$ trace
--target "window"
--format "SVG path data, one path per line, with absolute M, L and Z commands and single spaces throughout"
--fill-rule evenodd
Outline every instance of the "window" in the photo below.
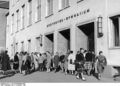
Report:
M 24 51 L 24 42 L 21 42 L 21 51 Z
M 19 18 L 19 10 L 15 11 L 17 12 L 17 28 L 16 33 L 18 31 L 19 27 L 19 21 L 20 23 Z
M 11 0 L 11 6 L 14 6 L 14 0 Z
M 36 51 L 39 52 L 40 52 L 40 37 L 37 37 L 36 40 Z
M 111 41 L 110 42 L 112 47 L 116 47 L 120 46 L 120 17 L 113 17 L 111 18 L 111 22 L 110 35 L 110 39 Z
M 60 10 L 65 8 L 68 7 L 69 7 L 69 0 L 60 0 L 59 7 Z
M 48 16 L 53 14 L 53 0 L 47 0 L 47 16 Z
M 25 23 L 24 25 L 25 21 L 25 5 L 23 5 L 22 8 L 22 30 L 25 26 Z
M 28 22 L 29 24 L 27 25 L 31 25 L 32 23 L 32 0 L 28 0 L 29 4 L 29 7 L 28 11 L 29 9 L 28 15 L 29 13 L 28 17 L 29 15 L 29 21 Z
M 16 43 L 15 50 L 15 52 L 18 52 L 18 43 Z
M 11 46 L 11 56 L 14 56 L 14 47 L 12 43 Z
M 12 25 L 11 30 L 11 34 L 13 34 L 14 30 L 14 14 L 12 14 Z
M 9 24 L 7 22 L 7 28 L 6 26 L 7 31 L 6 31 L 8 35 L 9 31 Z
M 28 53 L 31 53 L 31 40 L 28 40 Z
M 37 20 L 40 20 L 41 18 L 41 0 L 37 0 Z
M 7 25 L 6 29 L 8 31 L 6 31 L 8 35 L 10 32 L 10 27 L 9 20 L 9 16 L 7 16 Z

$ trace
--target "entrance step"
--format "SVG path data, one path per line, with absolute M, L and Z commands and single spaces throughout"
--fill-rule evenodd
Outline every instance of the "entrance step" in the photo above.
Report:
M 108 67 L 107 65 L 102 75 L 102 77 L 109 78 L 113 78 L 113 76 L 119 73 L 117 69 L 116 71 L 115 67 L 114 69 L 112 65 L 108 65 Z

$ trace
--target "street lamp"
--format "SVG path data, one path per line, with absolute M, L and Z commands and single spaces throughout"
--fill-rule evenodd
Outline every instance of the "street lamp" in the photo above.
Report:
M 99 16 L 98 19 L 97 24 L 98 34 L 98 38 L 102 37 L 103 36 L 103 32 L 102 28 L 103 30 L 102 21 L 102 16 Z

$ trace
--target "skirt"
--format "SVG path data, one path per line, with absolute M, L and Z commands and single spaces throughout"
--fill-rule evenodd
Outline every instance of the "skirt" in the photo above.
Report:
M 81 63 L 77 62 L 75 65 L 76 67 L 76 71 L 79 72 L 83 72 L 84 70 L 84 63 L 82 61 Z
M 93 66 L 92 63 L 93 62 L 85 62 L 84 67 L 86 70 L 90 70 L 94 67 L 91 66 Z

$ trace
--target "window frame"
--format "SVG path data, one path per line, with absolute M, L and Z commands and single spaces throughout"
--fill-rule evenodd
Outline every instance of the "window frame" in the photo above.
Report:
M 48 0 L 50 1 L 46 0 L 47 5 L 46 6 L 46 18 L 47 18 L 53 15 L 53 0 Z M 50 2 L 50 3 L 47 2 L 51 1 Z
M 66 9 L 70 7 L 70 0 L 59 0 L 59 12 Z M 66 3 L 67 1 L 67 5 Z
M 25 23 L 24 25 L 25 21 L 25 3 L 22 7 L 22 20 L 21 21 L 22 25 L 22 29 L 26 28 L 25 27 Z
M 115 16 L 111 16 L 109 17 L 109 21 L 110 21 L 109 23 L 110 23 L 110 28 L 109 28 L 109 47 L 111 49 L 115 48 L 116 49 L 116 48 L 120 48 L 120 16 L 116 15 Z M 118 30 L 119 30 L 118 42 L 119 41 L 118 45 L 117 46 L 115 41 L 116 41 L 116 38 L 115 38 L 115 32 L 111 31 L 114 30 L 115 31 L 116 28 L 114 28 L 113 23 L 114 20 L 113 19 L 117 18 L 118 19 Z M 114 37 L 112 38 L 110 37 L 111 34 L 113 34 L 114 35 Z M 112 39 L 112 40 L 111 40 Z
M 16 33 L 17 32 L 19 31 L 19 21 L 20 23 L 19 18 L 20 15 L 19 12 L 20 14 L 19 10 L 16 11 L 17 15 L 17 25 L 16 23 L 17 27 Z
M 13 12 L 12 17 L 12 23 L 11 32 L 11 36 L 14 32 L 14 21 L 15 17 L 14 19 L 15 16 Z
M 29 0 L 28 3 L 28 26 L 32 25 L 32 0 Z
M 37 10 L 37 21 L 40 21 L 41 19 L 41 0 L 37 0 L 37 8 L 36 6 Z

